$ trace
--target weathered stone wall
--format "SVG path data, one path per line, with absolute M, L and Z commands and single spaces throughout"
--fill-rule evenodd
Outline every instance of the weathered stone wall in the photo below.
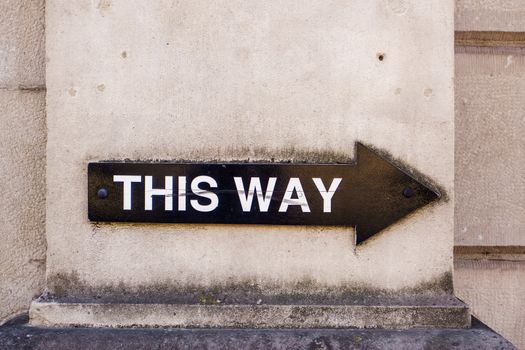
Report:
M 525 349 L 525 289 L 525 165 L 525 63 L 525 0 L 456 0 L 456 79 L 456 145 L 455 274 L 454 278 L 456 294 L 471 306 L 473 314 L 512 342 L 521 349 Z
M 523 160 L 523 116 L 525 112 L 523 89 L 524 74 L 523 51 L 516 48 L 519 40 L 509 47 L 488 49 L 459 48 L 456 57 L 456 208 L 456 244 L 461 247 L 457 251 L 455 279 L 456 293 L 472 306 L 475 315 L 510 339 L 521 348 L 525 348 L 525 339 L 522 332 L 524 292 L 519 287 L 525 285 L 524 268 L 520 261 L 523 255 L 523 208 Z M 0 3 L 0 107 L 0 174 L 3 180 L 0 186 L 3 200 L 0 207 L 0 322 L 13 315 L 27 310 L 31 298 L 43 289 L 45 249 L 44 224 L 45 113 L 44 66 L 44 0 L 5 0 Z M 521 0 L 456 0 L 456 31 L 499 31 L 510 32 L 515 40 L 525 29 L 525 2 Z M 110 2 L 100 2 L 100 16 L 111 12 Z M 118 53 L 123 60 L 134 53 L 123 47 Z M 488 257 L 512 262 L 486 261 Z M 78 93 L 73 86 L 67 92 L 73 94 Z M 95 87 L 103 90 L 106 86 L 99 83 Z M 471 251 L 463 247 L 475 247 Z
M 49 0 L 47 4 L 47 115 L 48 121 L 47 196 L 48 286 L 52 294 L 67 296 L 93 291 L 120 298 L 125 290 L 149 292 L 150 297 L 187 289 L 257 288 L 264 293 L 318 292 L 327 290 L 379 290 L 396 291 L 421 288 L 450 275 L 452 268 L 453 221 L 453 2 L 440 0 L 414 1 L 399 6 L 382 0 L 335 3 L 315 2 L 243 1 L 130 2 L 124 0 L 77 2 Z M 352 228 L 209 225 L 95 225 L 87 219 L 87 162 L 112 159 L 161 160 L 260 159 L 259 149 L 281 161 L 282 150 L 292 148 L 303 154 L 342 154 L 351 159 L 357 139 L 372 144 L 422 172 L 443 188 L 448 197 L 413 214 L 354 251 Z
M 456 52 L 456 183 L 457 198 L 455 223 L 456 229 L 456 245 L 481 246 L 525 246 L 525 240 L 525 148 L 525 50 L 520 48 L 457 47 Z
M 500 333 L 520 349 L 525 349 L 523 331 L 525 327 L 525 261 L 516 258 L 507 260 L 509 257 L 500 257 L 500 260 L 490 260 L 486 258 L 476 257 L 467 258 L 462 254 L 456 258 L 455 283 L 456 293 L 459 297 L 470 305 L 474 316 L 490 325 L 496 332 Z
M 0 180 L 0 323 L 14 315 L 27 311 L 30 301 L 43 291 L 44 282 L 46 246 L 44 232 L 45 208 L 45 146 L 46 140 L 44 70 L 44 0 L 2 0 L 0 6 Z
M 522 32 L 524 29 L 525 7 L 525 1 L 521 0 L 456 0 L 455 31 L 489 31 L 512 32 Z

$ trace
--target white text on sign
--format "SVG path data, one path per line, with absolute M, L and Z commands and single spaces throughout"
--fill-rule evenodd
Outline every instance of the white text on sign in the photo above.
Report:
M 177 176 L 177 188 L 175 189 L 173 176 L 164 176 L 164 188 L 153 188 L 153 176 L 144 176 L 144 210 L 149 211 L 153 210 L 153 198 L 160 196 L 164 196 L 164 211 L 174 211 L 173 197 L 177 196 L 177 211 L 186 211 L 187 205 L 187 176 Z M 278 179 L 274 177 L 268 178 L 266 189 L 263 188 L 260 177 L 251 177 L 247 188 L 241 177 L 233 177 L 240 204 L 244 212 L 252 212 L 254 197 L 257 198 L 259 212 L 268 212 Z M 217 181 L 210 176 L 202 175 L 194 178 L 190 184 L 191 193 L 206 200 L 204 205 L 199 199 L 190 199 L 190 204 L 193 209 L 200 212 L 211 212 L 219 206 L 219 196 L 215 192 L 202 188 L 204 183 L 208 189 L 218 189 Z M 290 206 L 299 206 L 303 213 L 310 213 L 310 207 L 300 179 L 292 176 L 289 180 L 281 200 L 278 211 L 285 213 Z M 332 199 L 342 181 L 342 178 L 333 178 L 327 189 L 321 178 L 311 178 L 317 189 L 323 201 L 323 213 L 330 213 L 332 209 Z M 143 182 L 143 177 L 139 175 L 113 175 L 113 182 L 123 184 L 123 210 L 132 210 L 132 184 Z

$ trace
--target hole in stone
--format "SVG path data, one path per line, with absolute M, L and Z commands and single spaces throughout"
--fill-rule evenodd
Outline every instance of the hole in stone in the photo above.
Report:
M 377 57 L 379 61 L 383 61 L 384 60 L 386 55 L 383 53 L 379 53 L 378 52 Z

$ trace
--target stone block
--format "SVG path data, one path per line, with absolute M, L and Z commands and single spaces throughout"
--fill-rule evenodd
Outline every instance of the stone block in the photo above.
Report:
M 248 290 L 277 298 L 297 294 L 320 297 L 330 294 L 363 296 L 368 294 L 451 295 L 454 190 L 453 39 L 453 2 L 449 0 L 413 1 L 359 1 L 347 3 L 255 1 L 205 1 L 157 2 L 113 0 L 74 2 L 51 0 L 46 3 L 48 71 L 47 228 L 48 250 L 47 272 L 49 292 L 56 297 L 87 301 L 124 299 L 132 295 L 151 303 L 168 298 L 178 291 L 224 291 Z M 225 161 L 246 160 L 305 161 L 308 154 L 321 163 L 336 159 L 352 160 L 356 140 L 374 146 L 417 177 L 425 178 L 441 190 L 441 200 L 414 213 L 356 248 L 353 228 L 342 227 L 268 226 L 257 225 L 107 224 L 89 222 L 87 215 L 87 162 L 109 160 Z
M 45 23 L 44 12 L 45 0 L 2 0 L 0 4 L 0 87 L 4 88 L 15 89 L 19 87 L 26 88 L 42 88 L 45 84 L 45 42 L 44 37 Z
M 456 0 L 455 23 L 456 30 L 461 31 L 493 31 L 516 32 L 521 32 L 525 31 L 525 1 L 521 0 Z
M 525 261 L 521 260 L 514 261 L 478 259 L 474 260 L 457 258 L 455 264 L 455 270 L 454 281 L 456 294 L 472 308 L 473 315 L 502 335 L 511 342 L 519 349 L 525 349 L 525 336 L 523 332 L 525 328 Z
M 45 93 L 41 91 L 14 91 L 0 90 L 0 105 L 2 109 L 0 117 L 0 191 L 2 198 L 0 202 L 0 270 L 0 323 L 18 313 L 27 312 L 31 300 L 43 291 L 45 276 L 45 257 L 46 249 L 44 225 L 45 217 L 45 156 L 46 134 L 45 111 Z
M 458 48 L 456 56 L 456 196 L 455 222 L 456 230 L 455 240 L 457 245 L 490 246 L 525 246 L 525 175 L 525 140 L 523 133 L 525 126 L 525 52 L 521 49 L 487 48 L 483 49 L 471 48 Z

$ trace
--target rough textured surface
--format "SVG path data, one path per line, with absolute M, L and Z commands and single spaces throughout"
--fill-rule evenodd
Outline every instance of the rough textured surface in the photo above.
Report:
M 424 303 L 437 297 L 452 298 L 452 273 L 447 273 L 435 280 L 399 290 L 379 289 L 369 285 L 334 287 L 326 287 L 322 288 L 311 281 L 294 284 L 290 291 L 276 284 L 264 287 L 249 281 L 238 283 L 219 283 L 213 286 L 206 287 L 201 284 L 187 285 L 164 282 L 134 286 L 116 285 L 110 284 L 102 287 L 79 281 L 76 275 L 58 275 L 46 282 L 52 287 L 53 293 L 47 292 L 41 299 L 48 301 L 98 303 L 139 303 L 143 302 L 166 303 L 202 303 L 203 299 L 207 304 L 219 299 L 223 304 L 254 304 L 258 302 L 273 304 L 289 303 L 294 304 L 374 304 L 377 300 L 390 301 L 390 305 L 400 302 L 412 301 L 414 305 Z
M 264 156 L 294 147 L 300 154 L 317 153 L 326 155 L 346 153 L 351 157 L 356 139 L 383 149 L 426 175 L 452 195 L 453 191 L 453 1 L 392 1 L 323 2 L 235 1 L 128 2 L 124 0 L 77 2 L 51 0 L 46 3 L 48 71 L 48 196 L 47 200 L 48 280 L 71 276 L 64 284 L 49 284 L 53 293 L 67 284 L 69 291 L 80 291 L 83 285 L 117 290 L 145 286 L 162 286 L 167 292 L 181 285 L 200 285 L 203 289 L 226 282 L 292 291 L 297 284 L 310 285 L 312 289 L 364 286 L 400 290 L 436 280 L 452 270 L 453 197 L 415 213 L 354 251 L 352 231 L 344 228 L 180 225 L 98 225 L 87 222 L 87 162 L 108 159 L 191 159 L 195 160 L 243 158 L 261 159 L 257 150 L 266 149 Z
M 45 242 L 44 231 L 45 209 L 45 128 L 45 93 L 41 91 L 14 91 L 0 90 L 0 161 L 0 191 L 2 200 L 0 202 L 0 324 L 7 318 L 21 312 L 27 311 L 31 299 L 43 290 L 45 267 Z
M 525 31 L 525 0 L 456 0 L 455 25 L 456 30 L 461 31 L 499 31 L 520 32 Z
M 525 229 L 525 140 L 523 134 L 525 127 L 525 51 L 515 46 L 522 46 L 523 33 L 488 33 L 486 37 L 490 42 L 482 45 L 510 45 L 515 47 L 475 48 L 460 47 L 456 49 L 456 208 L 455 218 L 457 251 L 454 279 L 455 293 L 471 307 L 473 314 L 514 342 L 521 349 L 525 349 L 525 340 L 523 334 L 525 314 L 525 268 L 524 261 Z M 502 2 L 479 1 L 479 6 L 492 4 L 491 10 L 481 17 L 480 27 L 469 27 L 479 30 L 496 30 L 492 25 L 501 25 L 501 20 L 507 20 L 500 8 L 495 8 L 493 4 Z M 523 24 L 523 10 L 515 9 L 506 12 L 510 19 L 517 13 L 521 13 L 519 20 Z M 466 34 L 462 37 L 468 46 L 470 38 L 480 38 L 480 32 L 470 36 Z M 522 25 L 508 30 L 524 30 Z M 509 19 L 508 25 L 517 23 Z
M 507 338 L 520 349 L 525 349 L 525 304 L 525 261 L 469 260 L 457 259 L 455 263 L 455 273 L 454 278 L 456 294 L 472 308 L 473 315 Z
M 30 313 L 31 325 L 67 327 L 79 326 L 98 327 L 134 327 L 237 328 L 373 328 L 400 329 L 421 327 L 470 328 L 470 314 L 467 306 L 458 300 L 445 300 L 436 298 L 432 304 L 422 305 L 408 305 L 401 303 L 387 306 L 388 301 L 365 305 L 290 305 L 250 304 L 224 305 L 217 301 L 214 305 L 190 304 L 115 304 L 73 303 L 36 301 L 31 304 Z
M 45 74 L 44 65 L 45 61 L 44 20 L 44 8 L 45 0 L 1 0 L 0 5 L 0 88 L 16 89 L 18 87 L 28 88 L 43 87 L 45 83 Z
M 12 207 L 10 203 L 20 204 L 19 198 L 12 193 L 6 195 L 7 200 L 0 209 L 2 215 L 0 273 L 0 320 L 8 315 L 27 309 L 30 298 L 41 287 L 43 270 L 41 266 L 44 248 L 42 235 L 43 229 L 34 223 L 42 223 L 43 213 L 26 216 L 23 221 L 18 217 L 39 209 L 24 207 Z M 45 128 L 43 118 L 43 92 L 36 93 L 2 92 L 0 102 L 4 112 L 0 117 L 0 159 L 2 177 L 14 175 L 11 181 L 3 184 L 14 184 L 17 189 L 22 188 L 25 196 L 29 193 L 43 203 L 42 174 L 36 175 L 44 167 L 43 142 L 38 147 L 25 145 L 28 140 L 42 139 Z M 3 0 L 0 5 L 0 87 L 9 89 L 41 87 L 44 82 L 43 23 L 44 0 Z M 456 7 L 456 30 L 493 30 L 524 31 L 524 3 L 519 0 L 458 0 Z M 265 148 L 247 147 L 243 149 L 233 148 L 224 152 L 233 157 L 260 155 L 264 158 L 275 155 L 279 150 Z M 484 315 L 486 320 L 498 319 L 506 315 L 491 309 L 490 302 L 474 303 L 475 313 Z M 470 269 L 469 274 L 462 274 L 460 268 L 456 276 L 456 287 L 461 295 L 463 288 L 472 288 L 472 284 L 461 284 L 461 279 L 482 275 L 483 271 L 477 272 Z M 101 16 L 107 16 L 112 10 L 112 1 L 95 1 L 95 5 Z M 407 11 L 407 1 L 388 1 L 392 10 L 401 15 Z M 514 329 L 514 323 L 506 323 L 501 329 L 513 339 L 520 335 L 521 329 Z M 492 299 L 488 296 L 495 288 L 489 284 L 485 289 L 479 289 L 477 299 L 483 301 Z M 305 157 L 301 150 L 287 148 L 288 152 L 277 156 L 284 158 Z M 316 159 L 331 160 L 334 153 L 314 151 L 308 153 Z M 35 102 L 38 106 L 35 120 L 24 118 Z M 504 287 L 515 282 L 514 278 L 508 277 L 500 289 L 505 293 L 510 293 L 511 289 Z M 489 84 L 493 82 L 486 73 L 485 79 L 475 78 L 473 84 Z M 502 99 L 503 90 L 495 94 L 484 94 L 486 100 Z M 12 126 L 16 118 L 9 112 L 14 109 L 22 122 L 18 125 Z M 119 52 L 122 59 L 132 58 L 132 54 L 124 49 Z M 523 98 L 513 95 L 506 103 L 519 103 Z M 503 243 L 507 245 L 506 231 L 497 232 Z M 505 303 L 510 315 L 516 315 L 515 309 Z M 22 170 L 20 161 L 33 160 Z M 106 88 L 105 84 L 97 84 L 96 88 L 102 92 Z M 464 240 L 464 234 L 459 227 L 457 236 Z M 507 300 L 512 300 L 521 294 L 512 294 Z M 68 93 L 73 94 L 77 92 L 74 88 L 68 88 Z M 505 166 L 518 166 L 503 160 Z M 508 207 L 512 210 L 516 205 L 511 201 Z M 103 67 L 106 63 L 101 56 L 100 63 Z M 32 123 L 36 120 L 40 123 L 38 128 Z M 467 130 L 470 124 L 464 124 L 462 129 Z M 511 329 L 517 333 L 512 334 L 504 329 Z M 4 139 L 10 144 L 5 148 Z M 512 90 L 515 95 L 520 88 Z M 490 57 L 481 61 L 490 62 Z M 482 134 L 484 129 L 475 129 Z M 509 236 L 520 238 L 515 233 Z M 493 191 L 483 191 L 492 195 Z M 473 116 L 478 113 L 472 109 Z M 351 158 L 350 154 L 342 158 Z M 27 133 L 20 137 L 20 132 Z M 27 151 L 20 151 L 24 146 Z
M 23 325 L 15 325 L 0 328 L 0 349 L 94 349 L 98 350 L 109 349 L 203 349 L 259 349 L 263 350 L 276 349 L 318 350 L 359 349 L 418 349 L 434 350 L 455 349 L 498 349 L 502 350 L 515 349 L 513 345 L 483 325 L 476 323 L 472 329 L 465 330 L 455 329 L 415 329 L 399 331 L 379 330 L 291 330 L 187 329 L 113 329 L 79 328 L 60 329 L 28 327 Z
M 492 49 L 458 48 L 456 56 L 456 196 L 455 222 L 456 230 L 455 241 L 457 245 L 491 245 L 500 246 L 525 245 L 525 161 L 525 138 L 523 134 L 525 129 L 525 49 Z

